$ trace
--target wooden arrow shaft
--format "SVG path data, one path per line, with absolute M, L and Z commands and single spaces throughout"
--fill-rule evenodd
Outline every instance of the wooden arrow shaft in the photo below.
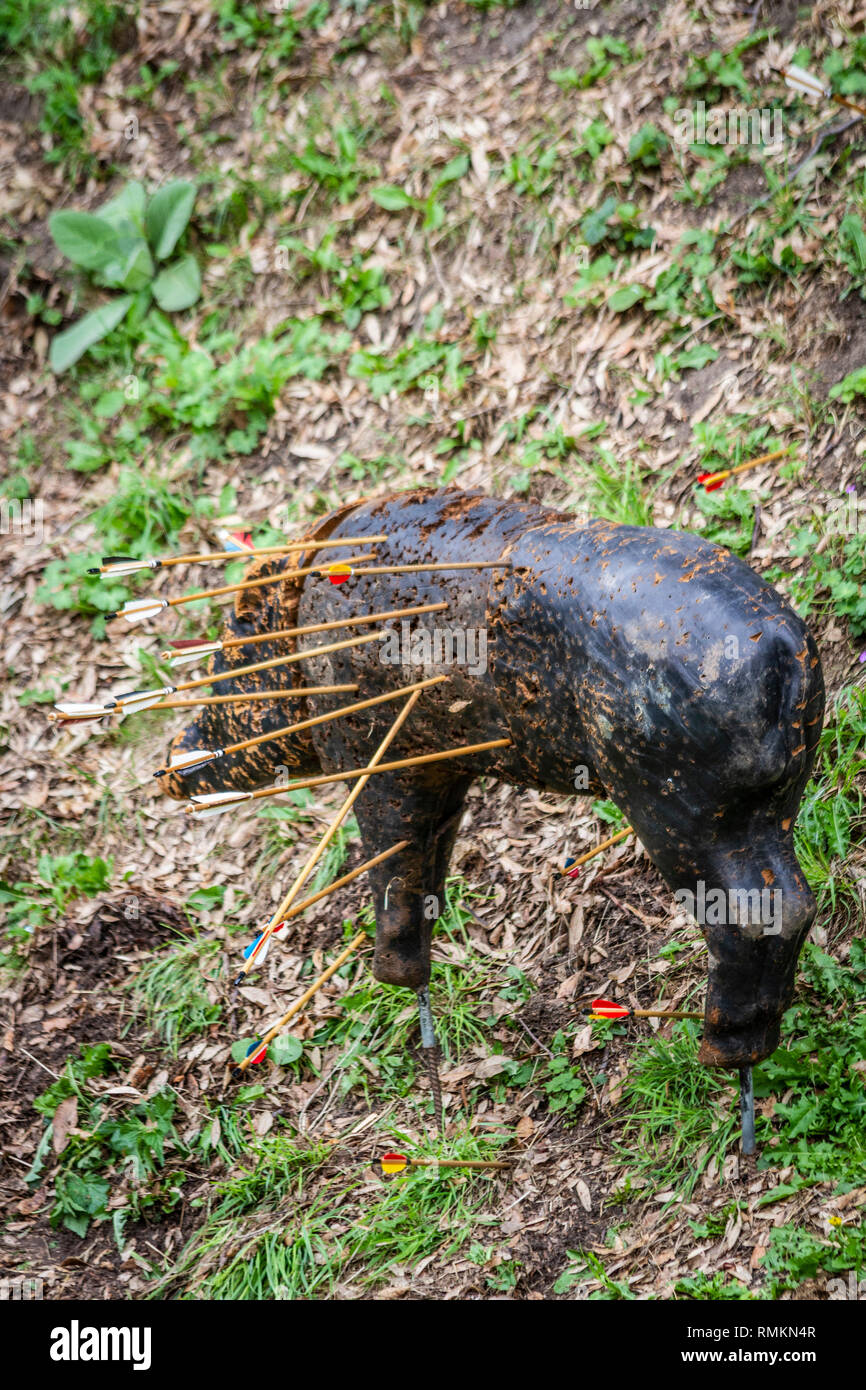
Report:
M 328 622 L 228 639 L 222 641 L 220 645 L 222 650 L 291 638 L 303 635 L 309 635 L 350 626 L 366 625 L 372 622 L 391 620 L 444 610 L 449 606 L 446 602 L 442 602 L 378 613 L 356 616 L 351 616 Z M 181 649 L 164 651 L 160 654 L 165 660 L 180 653 Z M 202 645 L 206 645 L 203 638 Z
M 761 464 L 773 461 L 789 453 L 795 445 L 790 445 L 785 447 L 759 456 L 732 467 L 709 475 L 703 479 L 703 486 L 737 475 Z
M 175 607 L 195 601 L 240 592 L 306 576 L 321 571 L 320 564 L 303 568 L 282 571 L 278 574 L 246 581 L 237 584 L 220 586 L 167 600 L 168 607 Z M 376 557 L 367 555 L 349 557 L 344 563 L 352 564 Z M 245 552 L 239 552 L 240 559 Z
M 563 872 L 569 875 L 577 868 L 634 832 L 631 826 L 626 826 L 575 860 Z
M 268 924 L 266 932 L 270 933 L 283 918 L 309 875 L 354 804 L 369 779 L 369 775 L 360 779 L 357 785 L 343 803 L 334 819 L 307 860 Z M 376 750 L 369 766 L 372 770 L 384 756 L 388 748 L 410 715 L 421 695 L 421 690 L 415 690 L 409 697 Z
M 411 684 L 337 709 L 284 727 L 272 733 L 262 734 L 226 747 L 222 750 L 224 754 L 232 754 L 274 739 L 286 737 L 291 734 L 334 720 L 340 717 L 406 696 L 416 690 L 423 690 L 449 679 L 445 674 Z
M 310 907 L 397 853 L 408 847 L 411 841 L 403 840 L 396 844 L 337 879 L 316 893 L 292 906 L 285 915 L 284 920 L 289 920 L 300 915 Z
M 273 554 L 298 553 L 306 551 L 337 547 L 365 545 L 388 541 L 388 535 L 378 535 L 367 537 L 352 537 L 318 540 L 299 540 L 271 546 L 210 553 L 203 552 L 164 558 L 160 562 L 160 568 L 189 563 L 214 562 L 225 560 L 245 560 Z
M 378 640 L 382 634 L 378 632 L 364 634 L 337 642 L 295 652 L 287 656 L 273 658 L 266 661 L 245 666 L 179 684 L 175 689 L 178 693 L 195 689 L 281 666 L 298 662 L 305 659 L 327 654 Z
M 179 709 L 193 709 L 203 706 L 258 701 L 296 699 L 323 694 L 351 692 L 359 689 L 358 683 L 351 683 L 261 692 L 246 694 L 231 694 L 204 696 L 194 700 L 180 700 L 168 699 L 150 707 L 150 710 Z
M 295 781 L 279 787 L 263 788 L 251 793 L 251 799 L 257 799 L 327 784 L 335 781 L 359 778 L 366 784 L 365 779 L 377 773 L 393 771 L 463 756 L 467 756 L 492 749 L 510 746 L 511 739 L 501 738 L 471 745 L 379 764 L 370 763 L 365 768 L 330 773 L 320 776 Z
M 688 1019 L 701 1021 L 704 1017 L 703 1013 L 695 1011 L 644 1010 L 640 1009 L 631 1009 L 631 1016 L 638 1018 L 664 1018 L 677 1020 Z
M 482 569 L 499 567 L 510 568 L 510 561 L 490 561 L 488 562 L 445 562 L 382 566 L 372 567 L 354 570 L 354 575 L 392 574 L 450 570 Z
M 312 998 L 315 994 L 345 962 L 349 957 L 366 939 L 366 934 L 361 931 L 335 959 L 331 964 L 287 1011 L 278 1022 L 265 1033 L 256 1051 L 260 1051 L 262 1047 L 267 1047 L 276 1035 Z M 238 1064 L 237 1070 L 244 1071 L 255 1053 L 252 1053 Z
M 409 1167 L 461 1168 L 487 1170 L 503 1170 L 511 1167 L 511 1163 L 500 1161 L 444 1159 L 429 1158 L 431 1159 L 409 1158 L 405 1161 Z

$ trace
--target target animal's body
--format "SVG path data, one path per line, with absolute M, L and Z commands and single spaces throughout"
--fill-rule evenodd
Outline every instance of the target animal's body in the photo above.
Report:
M 686 533 L 593 522 L 585 526 L 549 509 L 450 490 L 422 490 L 353 505 L 321 522 L 310 539 L 384 532 L 378 564 L 503 560 L 503 568 L 352 577 L 344 584 L 292 580 L 239 595 L 230 629 L 237 636 L 446 600 L 448 610 L 397 624 L 388 640 L 307 659 L 286 670 L 238 679 L 238 690 L 358 682 L 360 700 L 446 670 L 451 680 L 426 692 L 395 744 L 395 758 L 508 736 L 508 748 L 372 777 L 355 805 L 366 858 L 405 838 L 410 846 L 371 873 L 377 924 L 376 977 L 418 989 L 429 977 L 430 931 L 424 899 L 444 900 L 444 880 L 467 789 L 481 775 L 573 795 L 577 770 L 584 769 L 587 792 L 607 795 L 620 806 L 670 887 L 701 899 L 720 889 L 730 904 L 770 888 L 780 908 L 771 925 L 706 915 L 710 966 L 702 1060 L 742 1067 L 775 1047 L 799 952 L 816 907 L 793 852 L 793 822 L 812 763 L 823 716 L 823 686 L 817 650 L 802 622 L 773 589 L 730 553 Z M 271 784 L 280 766 L 293 775 L 362 767 L 394 715 L 380 706 L 238 754 L 184 778 L 172 773 L 163 783 L 172 795 Z M 223 746 L 300 719 L 297 701 L 207 708 L 175 744 L 175 751 Z M 218 654 L 212 670 L 227 671 L 249 660 L 242 647 Z M 287 654 L 293 645 L 284 639 L 256 645 L 256 660 Z M 307 699 L 311 716 L 340 706 L 339 694 Z M 266 559 L 255 573 L 291 567 L 286 560 Z M 341 558 L 339 551 L 320 550 L 321 563 Z M 318 644 L 312 637 L 297 639 L 301 649 Z

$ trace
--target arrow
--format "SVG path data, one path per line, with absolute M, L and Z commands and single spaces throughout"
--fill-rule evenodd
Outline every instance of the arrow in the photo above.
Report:
M 276 574 L 242 582 L 232 585 L 225 585 L 199 591 L 167 600 L 146 599 L 127 601 L 122 609 L 105 615 L 107 619 L 122 617 L 132 625 L 156 615 L 159 611 L 171 607 L 177 607 L 191 602 L 249 590 L 324 572 L 317 565 L 298 569 L 281 571 Z M 351 556 L 353 561 L 370 559 L 376 556 Z
M 194 750 L 180 754 L 173 758 L 168 768 L 162 768 L 153 775 L 161 778 L 169 770 L 181 770 L 189 771 L 243 750 L 275 739 L 287 737 L 291 734 L 328 722 L 348 714 L 357 712 L 410 694 L 417 689 L 425 689 L 449 679 L 445 674 L 423 680 L 347 706 L 286 726 L 276 731 L 258 735 L 217 750 Z
M 100 566 L 88 569 L 87 573 L 116 577 L 144 570 L 158 570 L 182 564 L 199 563 L 211 563 L 263 556 L 297 553 L 340 546 L 366 545 L 388 541 L 387 534 L 368 537 L 352 537 L 315 541 L 299 540 L 266 547 L 249 547 L 240 543 L 219 552 L 201 552 L 161 558 L 149 558 L 139 559 L 128 556 L 103 556 Z
M 165 700 L 150 708 L 154 710 L 175 709 L 191 710 L 199 707 L 235 703 L 258 702 L 272 700 L 289 700 L 324 694 L 358 691 L 359 687 L 358 683 L 348 683 L 310 687 L 281 689 L 270 691 L 252 692 L 248 694 L 227 694 L 203 696 L 193 700 Z M 57 717 L 49 713 L 49 720 Z
M 204 706 L 232 703 L 295 699 L 324 694 L 358 691 L 358 683 L 349 683 L 270 691 L 253 692 L 248 694 L 215 695 L 202 697 L 195 700 L 163 700 L 149 707 L 153 710 L 177 709 L 190 710 Z M 83 722 L 100 718 L 113 711 L 100 704 L 80 704 L 67 703 L 55 706 L 55 712 L 48 712 L 47 719 L 60 725 L 72 722 Z
M 511 739 L 501 738 L 475 744 L 376 765 L 370 764 L 363 768 L 325 774 L 321 776 L 294 781 L 283 786 L 261 788 L 248 794 L 252 799 L 259 799 L 343 780 L 358 778 L 365 783 L 365 779 L 376 773 L 388 772 L 478 753 L 511 745 Z M 194 814 L 194 808 L 188 807 L 188 812 Z
M 103 703 L 93 702 L 61 702 L 54 706 L 54 713 L 49 713 L 48 719 L 58 723 L 85 722 L 104 717 L 106 713 L 110 712 Z
M 588 1017 L 592 1020 L 621 1020 L 629 1017 L 642 1018 L 661 1018 L 702 1020 L 704 1015 L 700 1012 L 689 1011 L 649 1010 L 620 1005 L 608 999 L 600 998 L 591 1002 L 591 1012 Z
M 287 893 L 272 916 L 265 928 L 263 935 L 267 938 L 284 918 L 297 897 L 303 885 L 370 778 L 363 775 L 353 790 L 345 800 L 327 829 L 305 862 Z M 378 765 L 390 745 L 408 718 L 421 696 L 421 690 L 415 690 L 409 697 L 387 732 L 373 756 L 369 765 L 371 769 Z M 251 968 L 251 963 L 245 962 L 235 981 L 236 986 L 242 983 Z
M 166 686 L 155 690 L 132 692 L 127 695 L 109 699 L 101 705 L 95 703 L 88 706 L 55 705 L 55 710 L 65 719 L 99 717 L 103 714 L 137 712 L 159 704 L 166 696 L 196 689 L 276 667 L 291 664 L 307 658 L 361 645 L 378 639 L 384 634 L 377 631 L 280 657 L 200 678 L 174 686 Z M 90 711 L 85 715 L 69 715 L 69 708 Z
M 400 1153 L 386 1153 L 380 1158 L 374 1159 L 371 1165 L 378 1174 L 385 1177 L 393 1177 L 411 1168 L 432 1167 L 450 1169 L 460 1169 L 498 1171 L 507 1170 L 512 1166 L 509 1162 L 461 1159 L 414 1158 Z
M 352 626 L 407 617 L 444 610 L 448 607 L 447 601 L 341 619 L 322 623 L 211 642 L 204 639 L 185 639 L 170 641 L 171 649 L 161 653 L 162 658 L 170 661 L 173 666 L 190 663 L 212 653 L 263 642 L 270 642 Z
M 363 874 L 408 846 L 410 841 L 403 840 L 334 881 L 318 892 L 291 907 L 285 915 L 284 919 L 272 928 L 271 935 L 275 935 L 282 931 L 291 919 L 302 914 L 311 906 Z M 243 957 L 252 964 L 261 965 L 266 957 L 269 947 L 269 939 L 263 931 L 243 952 Z
M 634 832 L 631 826 L 626 826 L 591 850 L 576 859 L 572 857 L 567 858 L 563 870 L 555 870 L 555 877 L 564 877 L 575 878 L 579 876 L 580 867 L 585 863 Z
M 588 1016 L 590 1020 L 622 1020 L 629 1017 L 640 1018 L 659 1018 L 677 1020 L 703 1020 L 703 1012 L 631 1008 L 603 998 L 592 1001 L 591 1012 Z M 742 1151 L 745 1156 L 755 1152 L 755 1116 L 752 1066 L 739 1068 Z
M 510 568 L 511 564 L 507 561 L 491 561 L 487 562 L 445 562 L 379 566 L 353 570 L 354 575 L 395 574 L 436 571 L 443 571 L 494 568 Z
M 822 97 L 854 111 L 862 115 L 866 115 L 866 107 L 832 91 L 829 85 L 807 70 L 795 65 L 790 65 L 786 68 L 776 70 L 784 77 L 787 86 L 794 91 L 806 95 Z
M 250 1064 L 262 1060 L 271 1041 L 345 962 L 349 957 L 366 939 L 366 933 L 360 932 L 303 994 L 287 1011 L 280 1020 L 264 1033 L 260 1041 L 254 1044 L 240 1064 L 233 1068 L 232 1075 L 235 1079 L 239 1078 Z
M 191 799 L 193 805 L 186 809 L 198 820 L 217 815 L 242 802 L 252 799 L 252 792 L 214 792 L 194 795 Z
M 731 468 L 712 473 L 702 473 L 698 475 L 697 482 L 702 484 L 707 492 L 715 491 L 729 478 L 737 475 L 759 465 L 779 458 L 790 452 L 796 445 L 792 444 L 783 448 L 752 459 Z

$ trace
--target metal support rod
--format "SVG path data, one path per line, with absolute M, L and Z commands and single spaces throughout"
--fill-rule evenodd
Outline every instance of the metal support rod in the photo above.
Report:
M 441 1088 L 438 1071 L 439 1049 L 437 1041 L 429 994 L 429 988 L 425 986 L 417 991 L 422 1049 L 430 1083 L 434 1107 L 434 1113 L 437 1129 L 441 1136 L 444 1130 Z
M 751 1065 L 739 1069 L 740 1085 L 740 1102 L 742 1145 L 742 1152 L 745 1156 L 755 1153 L 755 1119 L 753 1073 Z

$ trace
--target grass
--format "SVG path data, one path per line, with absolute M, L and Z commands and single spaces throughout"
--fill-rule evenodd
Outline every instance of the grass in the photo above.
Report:
M 363 1161 L 351 1157 L 338 1160 L 339 1173 L 315 1185 L 314 1180 L 330 1155 L 327 1143 L 308 1145 L 285 1134 L 267 1136 L 259 1145 L 253 1165 L 217 1188 L 203 1224 L 157 1290 L 186 1298 L 269 1300 L 325 1298 L 349 1280 L 361 1290 L 374 1290 L 431 1254 L 443 1259 L 465 1247 L 477 1231 L 497 1223 L 482 1212 L 490 1180 L 469 1175 L 438 1174 L 432 1169 L 418 1169 L 372 1192 Z M 495 1148 L 464 1133 L 451 1142 L 441 1157 L 494 1157 Z
M 670 118 L 680 106 L 756 104 L 767 33 L 691 52 L 663 107 L 607 116 L 653 55 L 614 31 L 545 49 L 541 85 L 512 132 L 488 111 L 484 134 L 441 105 L 413 106 L 389 79 L 439 19 L 421 4 L 320 0 L 285 8 L 221 0 L 213 10 L 221 54 L 198 61 L 174 46 L 160 65 L 123 71 L 124 93 L 145 128 L 170 94 L 177 116 L 165 167 L 194 170 L 199 194 L 188 237 L 205 284 L 201 302 L 172 317 L 142 302 L 56 384 L 49 413 L 21 415 L 3 497 L 57 491 L 60 522 L 37 601 L 104 634 L 104 615 L 145 588 L 86 576 L 96 554 L 168 551 L 230 512 L 302 526 L 356 495 L 455 480 L 633 525 L 680 523 L 748 558 L 757 505 L 783 510 L 773 577 L 815 624 L 837 623 L 859 645 L 866 634 L 864 538 L 811 515 L 809 470 L 792 460 L 777 473 L 807 495 L 743 484 L 681 500 L 680 482 L 796 440 L 814 449 L 866 396 L 866 368 L 849 361 L 827 396 L 798 365 L 787 388 L 775 370 L 793 352 L 789 305 L 816 287 L 858 303 L 866 285 L 866 185 L 847 148 L 823 150 L 819 184 L 785 179 L 802 152 L 792 141 L 782 164 L 768 151 L 669 142 Z M 526 1260 L 500 1241 L 488 1179 L 410 1177 L 380 1189 L 369 1182 L 364 1158 L 297 1135 L 275 1108 L 269 1133 L 255 1128 L 274 1096 L 268 1079 L 217 1100 L 212 1089 L 181 1122 L 181 1097 L 166 1089 L 137 1106 L 103 1093 L 121 1062 L 98 1048 L 75 1059 L 37 1104 L 46 1121 L 74 1097 L 79 1121 L 57 1161 L 53 1221 L 82 1236 L 95 1223 L 172 1213 L 188 1172 L 208 1171 L 193 1237 L 156 1287 L 185 1298 L 330 1298 L 381 1290 L 428 1259 L 474 1263 L 487 1291 L 520 1293 Z M 769 1205 L 805 1191 L 846 1193 L 862 1173 L 864 956 L 860 939 L 864 690 L 852 685 L 834 700 L 796 830 L 797 851 L 819 903 L 818 944 L 808 947 L 780 1048 L 756 1073 L 761 1155 Z M 449 1111 L 458 1131 L 449 1151 L 489 1155 L 475 1123 L 500 1105 L 579 1140 L 625 1034 L 608 1028 L 592 1058 L 573 1057 L 579 1024 L 557 1018 L 537 1050 L 512 1015 L 551 979 L 478 949 L 474 913 L 505 880 L 487 890 L 451 878 L 434 935 L 433 1007 L 447 1065 L 469 1068 Z M 100 205 L 128 171 L 123 149 L 102 149 L 98 132 L 138 7 L 88 0 L 78 13 L 45 0 L 0 0 L 4 76 L 31 94 L 41 151 L 27 174 L 66 210 Z M 721 1172 L 738 1128 L 732 1082 L 696 1066 L 696 1029 L 678 1024 L 671 1039 L 629 1038 L 629 1070 L 603 1143 L 614 1141 L 624 1224 L 650 1195 L 671 1191 L 703 1202 L 704 1180 Z M 335 1119 L 389 1107 L 395 1143 L 413 1144 L 431 1106 L 419 1089 L 417 1005 L 412 992 L 380 985 L 347 963 L 332 1007 L 311 1015 L 284 1084 L 324 1086 Z M 10 949 L 2 963 L 23 967 L 30 933 L 114 885 L 130 841 L 86 747 L 64 765 L 92 801 L 81 821 L 24 808 L 15 814 L 7 880 L 0 887 Z M 145 961 L 130 984 L 134 1023 L 153 1030 L 153 1050 L 169 1061 L 221 1021 L 222 942 L 208 934 L 224 893 L 220 884 L 188 894 L 195 932 Z M 862 1271 L 862 1228 L 852 1222 L 830 1236 L 788 1221 L 773 1230 L 756 1292 L 775 1297 L 810 1279 Z M 46 265 L 26 223 L 4 231 L 3 252 L 15 256 L 27 322 L 48 344 L 69 314 L 69 277 Z M 755 395 L 694 421 L 706 396 L 698 374 L 729 351 L 731 326 L 752 324 L 776 374 L 751 384 Z M 258 815 L 248 898 L 274 875 L 290 841 L 310 838 L 312 797 L 301 792 Z M 628 1300 L 632 1282 L 569 1238 L 555 1293 Z M 863 41 L 843 35 L 813 60 L 841 92 L 862 90 Z M 726 1270 L 679 1278 L 673 1298 L 727 1301 L 755 1295 Z M 692 938 L 669 940 L 657 955 L 670 978 L 698 991 L 702 961 Z M 512 24 L 511 3 L 476 0 L 475 41 L 492 44 Z M 106 755 L 151 742 L 159 726 L 147 716 L 99 740 Z M 739 234 L 737 176 L 762 172 L 768 193 Z M 340 873 L 357 831 L 350 823 L 334 841 L 310 891 Z M 29 676 L 19 704 L 34 715 L 58 693 L 44 674 Z M 724 1236 L 727 1209 L 694 1219 L 694 1240 Z M 626 347 L 568 349 L 595 323 Z M 154 680 L 159 664 L 146 640 L 123 650 Z M 235 114 L 248 99 L 254 146 L 238 145 Z M 358 98 L 356 62 L 388 76 Z M 670 232 L 678 201 L 689 203 L 686 230 Z M 44 1176 L 52 1137 L 47 1124 L 37 1161 Z M 181 632 L 218 627 L 199 612 Z M 616 808 L 594 805 L 592 812 L 616 826 Z M 367 907 L 344 930 L 373 925 Z M 789 110 L 807 122 L 813 109 L 792 100 Z M 674 410 L 661 434 L 652 415 Z M 81 625 L 83 659 L 96 661 Z M 41 358 L 25 374 L 41 384 Z
M 130 984 L 134 1016 L 143 1015 L 147 1026 L 162 1038 L 172 1055 L 176 1057 L 179 1045 L 184 1039 L 206 1030 L 221 1017 L 218 983 L 222 973 L 221 945 L 218 941 L 197 937 L 190 940 L 181 939 L 167 951 L 154 955 L 144 963 Z

